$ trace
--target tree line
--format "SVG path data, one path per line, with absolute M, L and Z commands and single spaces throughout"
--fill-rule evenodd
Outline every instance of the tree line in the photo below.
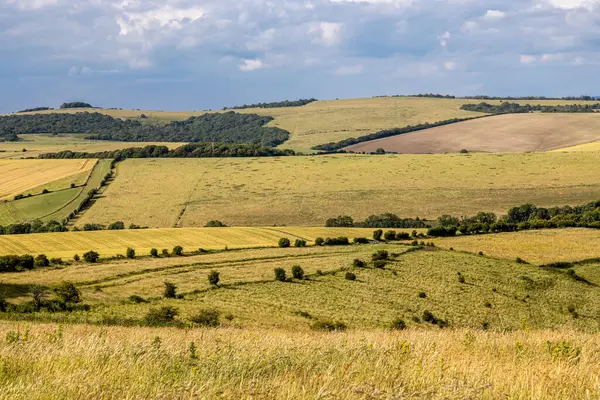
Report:
M 136 120 L 123 120 L 99 113 L 92 113 L 85 112 L 73 114 L 60 114 L 56 113 L 27 115 L 15 115 L 0 117 L 0 138 L 11 141 L 18 140 L 17 135 L 33 133 L 88 133 L 87 139 L 98 140 L 113 140 L 130 142 L 149 141 L 176 142 L 217 142 L 259 144 L 265 146 L 276 146 L 289 139 L 289 132 L 276 127 L 264 127 L 274 118 L 252 114 L 241 114 L 232 112 L 205 114 L 201 116 L 192 117 L 183 121 L 172 121 L 167 124 L 143 124 Z
M 225 107 L 223 108 L 224 110 L 231 109 L 261 108 L 273 108 L 292 107 L 303 106 L 312 102 L 319 101 L 315 98 L 311 98 L 309 99 L 301 99 L 293 101 L 285 100 L 286 101 L 275 102 L 247 104 L 241 105 L 243 106 Z
M 33 108 L 21 110 L 16 112 L 16 113 L 20 113 L 35 112 L 40 111 L 53 110 L 53 108 L 49 107 L 35 107 L 37 108 Z
M 355 222 L 351 216 L 339 216 L 335 218 L 331 218 L 327 220 L 325 226 L 328 227 L 349 227 L 372 228 L 428 228 L 432 226 L 431 221 L 417 217 L 415 218 L 401 218 L 394 214 L 390 213 L 386 213 L 378 215 L 371 215 L 361 222 Z
M 60 109 L 81 108 L 94 108 L 91 104 L 83 102 L 66 102 L 68 103 L 63 103 L 60 107 Z
M 498 105 L 494 105 L 484 102 L 477 104 L 465 104 L 461 106 L 461 109 L 467 111 L 479 112 L 489 114 L 503 114 L 526 113 L 534 112 L 551 113 L 592 113 L 600 110 L 600 103 L 590 104 L 558 105 L 521 105 L 517 103 L 504 102 Z

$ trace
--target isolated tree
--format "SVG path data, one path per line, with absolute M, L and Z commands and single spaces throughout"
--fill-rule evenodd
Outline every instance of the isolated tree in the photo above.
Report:
M 289 239 L 287 238 L 281 238 L 278 243 L 279 247 L 284 248 L 290 247 L 291 243 Z
M 163 293 L 165 298 L 176 298 L 177 296 L 176 292 L 177 290 L 177 286 L 171 282 L 165 281 L 164 284 L 165 288 Z
M 178 256 L 182 256 L 183 254 L 183 247 L 181 246 L 175 246 L 172 251 L 173 255 Z
M 377 241 L 380 241 L 383 235 L 383 231 L 380 229 L 373 231 L 373 239 Z
M 159 254 L 157 249 L 155 248 L 153 248 L 152 250 L 151 248 L 150 255 L 153 257 L 158 257 Z
M 305 274 L 303 269 L 298 265 L 294 265 L 292 268 L 292 275 L 294 279 L 302 280 L 303 279 Z
M 130 259 L 134 259 L 136 254 L 134 249 L 132 248 L 127 248 L 126 253 L 126 257 Z
M 65 303 L 81 303 L 81 293 L 73 283 L 69 282 L 62 282 L 58 287 L 54 289 L 54 291 L 59 300 Z
M 50 263 L 46 255 L 42 254 L 41 254 L 37 256 L 36 255 L 34 263 L 35 267 L 46 267 L 50 265 Z
M 89 251 L 83 255 L 83 258 L 86 262 L 91 263 L 96 263 L 99 259 L 99 253 L 98 253 L 94 251 Z
M 275 268 L 274 271 L 275 278 L 276 280 L 281 282 L 285 282 L 287 279 L 285 270 L 282 268 Z
M 208 280 L 211 285 L 218 286 L 218 284 L 220 280 L 220 273 L 217 271 L 213 270 L 209 273 L 208 278 Z

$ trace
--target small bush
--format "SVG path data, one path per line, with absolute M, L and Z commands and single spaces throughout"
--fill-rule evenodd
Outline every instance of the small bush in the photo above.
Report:
M 374 261 L 373 262 L 373 266 L 376 268 L 380 269 L 384 269 L 387 264 L 387 261 L 385 260 L 376 260 Z
M 406 328 L 406 324 L 404 320 L 399 318 L 396 318 L 396 319 L 392 321 L 391 326 L 390 326 L 392 330 L 403 330 Z
M 219 321 L 220 314 L 217 310 L 213 309 L 202 309 L 198 313 L 190 318 L 190 321 L 200 326 L 205 327 L 218 327 L 220 324 L 220 319 Z
M 34 266 L 37 267 L 46 267 L 50 265 L 50 262 L 45 254 L 41 254 L 37 256 L 36 255 L 34 262 Z
M 205 227 L 226 227 L 226 225 L 225 224 L 218 220 L 211 220 L 205 224 Z
M 436 325 L 441 328 L 444 328 L 448 326 L 448 322 L 442 319 L 440 319 L 436 317 L 430 312 L 426 310 L 426 311 L 423 312 L 423 314 L 422 318 L 424 322 L 427 322 Z
M 322 320 L 318 320 L 311 325 L 312 330 L 327 331 L 343 331 L 347 329 L 347 325 L 342 322 L 338 321 Z
M 294 243 L 294 247 L 300 248 L 301 247 L 306 247 L 306 241 L 302 239 L 296 239 Z
M 458 279 L 459 283 L 463 284 L 465 283 L 465 279 L 463 275 L 461 274 L 462 275 L 458 275 Z
M 136 254 L 134 249 L 132 248 L 127 248 L 126 253 L 126 257 L 130 259 L 134 259 Z
M 373 231 L 373 239 L 377 241 L 380 241 L 383 235 L 383 231 L 380 229 Z
M 124 230 L 125 228 L 125 224 L 121 221 L 116 221 L 118 222 L 114 222 L 109 225 L 108 225 L 107 229 L 110 230 Z
M 54 291 L 59 300 L 65 303 L 81 303 L 81 296 L 80 292 L 74 284 L 70 282 L 62 282 L 58 287 L 54 289 Z
M 96 263 L 99 259 L 99 253 L 98 253 L 94 251 L 89 251 L 84 254 L 83 257 L 84 260 L 89 263 Z
M 345 279 L 351 281 L 355 281 L 356 279 L 356 275 L 353 273 L 348 271 L 348 272 L 345 273 Z
M 274 271 L 275 278 L 276 280 L 281 282 L 285 282 L 287 279 L 285 270 L 282 268 L 275 268 Z
M 183 254 L 183 247 L 181 246 L 175 246 L 172 251 L 172 254 L 176 256 L 182 256 Z
M 174 321 L 175 318 L 179 313 L 177 309 L 173 307 L 169 306 L 165 306 L 158 308 L 150 309 L 145 317 L 145 321 L 147 325 L 154 326 L 158 326 L 168 324 Z
M 579 315 L 577 311 L 576 310 L 575 306 L 571 304 L 571 305 L 568 306 L 568 311 L 572 316 L 572 317 L 576 319 L 579 318 Z
M 354 259 L 353 264 L 354 267 L 359 268 L 365 268 L 367 265 L 368 264 L 364 261 L 360 259 Z
M 177 296 L 177 286 L 171 282 L 165 281 L 164 284 L 164 290 L 163 294 L 165 298 L 176 298 Z
M 142 297 L 137 295 L 133 295 L 128 298 L 128 300 L 131 302 L 136 304 L 147 303 L 148 303 L 148 301 Z
M 325 246 L 342 246 L 349 245 L 350 243 L 348 238 L 346 237 L 339 237 L 337 238 L 326 238 L 324 242 Z
M 378 250 L 378 251 L 372 254 L 372 259 L 373 261 L 378 260 L 387 260 L 389 257 L 389 253 L 385 250 Z
M 488 308 L 492 308 L 492 304 L 488 301 L 484 303 L 484 307 Z
M 315 245 L 318 246 L 322 246 L 324 243 L 325 242 L 323 238 L 319 237 L 315 239 Z
M 290 247 L 291 243 L 289 239 L 287 238 L 281 238 L 278 243 L 278 246 L 281 248 L 286 248 Z
M 324 275 L 323 271 L 319 269 L 319 270 L 316 271 L 317 276 L 322 276 Z
M 220 280 L 220 273 L 217 271 L 213 270 L 209 273 L 208 278 L 208 280 L 210 284 L 217 287 Z
M 80 261 L 80 256 L 77 254 L 75 254 L 73 258 L 75 262 L 76 260 L 76 262 Z
M 294 265 L 292 268 L 292 275 L 294 279 L 296 279 L 300 280 L 304 279 L 304 270 L 298 265 Z
M 405 232 L 399 232 L 396 236 L 396 240 L 400 241 L 401 240 L 409 240 L 410 238 L 410 237 L 409 233 Z
M 420 293 L 419 291 L 418 297 L 421 298 L 426 298 L 427 296 L 425 292 L 421 291 Z
M 159 256 L 158 250 L 156 248 L 152 248 L 154 249 L 151 249 L 150 254 L 151 256 L 156 258 L 157 257 Z
M 479 256 L 483 256 L 485 254 L 481 251 L 479 251 L 478 254 Z
M 51 260 L 50 258 L 50 263 L 54 265 L 63 265 L 64 262 L 63 262 L 62 258 L 52 258 Z
M 519 257 L 517 257 L 516 260 L 517 263 L 522 264 L 529 264 L 528 262 Z
M 386 231 L 384 235 L 384 239 L 387 241 L 392 241 L 396 240 L 396 231 L 392 231 L 394 230 L 390 231 Z
M 169 251 L 166 249 L 162 249 L 161 253 L 163 257 L 169 257 L 170 255 Z
M 364 237 L 356 237 L 353 239 L 353 243 L 356 244 L 369 244 L 369 239 Z

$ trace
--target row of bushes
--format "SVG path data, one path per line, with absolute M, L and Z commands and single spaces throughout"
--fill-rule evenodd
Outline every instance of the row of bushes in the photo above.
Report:
M 394 214 L 390 213 L 384 213 L 379 215 L 371 215 L 361 222 L 355 222 L 351 216 L 339 216 L 335 218 L 331 218 L 327 220 L 325 226 L 328 227 L 350 227 L 373 228 L 428 228 L 432 226 L 430 222 L 425 219 L 415 218 L 401 218 Z

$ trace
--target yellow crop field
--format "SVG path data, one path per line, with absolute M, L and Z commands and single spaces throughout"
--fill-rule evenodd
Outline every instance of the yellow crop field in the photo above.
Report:
M 216 218 L 228 225 L 243 226 L 323 226 L 328 218 L 347 214 L 359 221 L 372 214 L 391 212 L 403 217 L 437 218 L 441 214 L 466 215 L 483 210 L 504 213 L 511 207 L 529 202 L 545 207 L 566 204 L 581 204 L 600 198 L 600 185 L 596 173 L 600 153 L 561 153 L 438 155 L 335 155 L 304 157 L 205 159 L 178 159 L 128 160 L 118 165 L 116 178 L 96 204 L 77 223 L 109 223 L 120 220 L 150 227 L 199 227 Z
M 445 248 L 452 247 L 456 250 L 475 252 L 481 251 L 487 255 L 509 259 L 515 259 L 519 257 L 529 262 L 537 264 L 543 264 L 556 262 L 577 261 L 596 258 L 600 258 L 600 230 L 579 228 L 580 229 L 561 229 L 524 231 L 512 233 L 504 233 L 489 235 L 477 235 L 433 240 L 436 244 Z
M 74 178 L 72 183 L 80 183 L 82 173 L 89 173 L 95 165 L 96 160 L 77 159 L 79 160 L 0 160 L 0 176 L 2 176 L 0 183 L 0 200 L 12 199 L 15 195 L 22 194 L 31 189 L 60 180 L 70 177 Z
M 555 152 L 579 152 L 596 151 L 600 151 L 600 141 L 594 141 L 596 142 L 585 143 L 587 144 L 582 144 L 574 146 L 566 147 L 553 150 Z
M 371 237 L 373 229 L 349 228 L 302 228 L 286 227 L 284 228 L 199 228 L 175 229 L 156 229 L 105 231 L 74 232 L 0 236 L 0 255 L 17 254 L 38 254 L 43 253 L 49 256 L 71 258 L 76 254 L 81 255 L 90 250 L 95 250 L 105 257 L 123 254 L 128 247 L 134 248 L 141 254 L 148 254 L 151 248 L 170 249 L 179 244 L 192 252 L 199 248 L 210 249 L 266 247 L 277 246 L 279 238 L 286 237 L 293 241 L 299 237 L 311 242 L 318 237 L 332 237 L 347 236 L 351 239 L 355 237 Z
M 0 159 L 18 159 L 28 157 L 36 157 L 41 154 L 48 153 L 66 151 L 68 150 L 76 152 L 99 152 L 116 150 L 133 147 L 143 147 L 147 145 L 159 145 L 166 146 L 172 149 L 187 143 L 167 142 L 127 142 L 91 140 L 85 139 L 86 134 L 62 134 L 58 135 L 44 134 L 28 134 L 26 135 L 20 135 L 18 142 L 4 142 L 0 143 Z

